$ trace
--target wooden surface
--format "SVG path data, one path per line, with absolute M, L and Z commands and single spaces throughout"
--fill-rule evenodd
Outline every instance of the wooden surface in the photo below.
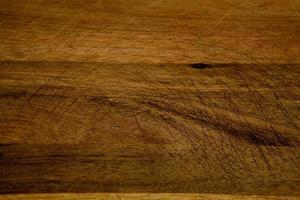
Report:
M 300 32 L 300 2 L 296 0 L 234 0 L 170 1 L 164 0 L 144 1 L 140 0 L 92 1 L 82 1 L 0 0 L 0 193 L 9 195 L 1 195 L 0 199 L 37 199 L 41 198 L 68 199 L 95 199 L 235 199 L 297 199 L 300 195 Z M 117 194 L 121 192 L 144 194 Z M 87 192 L 95 192 L 99 194 L 83 194 Z M 57 195 L 48 193 L 67 193 Z
M 84 63 L 36 62 L 1 62 L 1 95 L 0 124 L 1 142 L 0 193 L 27 192 L 102 192 L 180 192 L 258 194 L 290 194 L 299 195 L 299 145 L 300 141 L 299 128 L 300 84 L 299 80 L 300 70 L 299 65 L 207 65 L 203 68 L 187 65 L 149 65 Z
M 171 0 L 66 0 L 62 1 L 36 0 L 0 0 L 0 59 L 7 60 L 44 60 L 92 61 L 96 62 L 155 63 L 190 63 L 194 62 L 217 63 L 300 63 L 300 40 L 299 36 L 300 22 L 300 0 L 294 0 Z
M 131 193 L 127 194 L 119 193 L 82 193 L 78 194 L 66 193 L 61 194 L 16 194 L 0 195 L 0 200 L 37 200 L 44 199 L 59 200 L 63 199 L 68 200 L 133 200 L 137 199 L 142 200 L 297 200 L 300 199 L 296 197 L 278 196 L 247 196 L 235 195 L 201 194 L 191 194 L 157 193 Z

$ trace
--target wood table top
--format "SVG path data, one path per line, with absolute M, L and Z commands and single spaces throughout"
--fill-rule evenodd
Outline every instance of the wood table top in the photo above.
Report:
M 295 0 L 148 0 L 73 0 L 57 1 L 35 0 L 0 0 L 0 199 L 110 199 L 175 200 L 230 199 L 300 199 L 300 0 Z

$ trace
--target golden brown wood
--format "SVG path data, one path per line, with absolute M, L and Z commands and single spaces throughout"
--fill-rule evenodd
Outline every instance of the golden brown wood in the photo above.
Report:
M 37 0 L 0 0 L 0 194 L 12 194 L 0 197 L 16 199 L 20 198 L 87 199 L 105 198 L 118 199 L 295 199 L 300 197 L 300 33 L 300 0 L 294 0 L 124 0 L 69 0 L 59 1 Z M 72 194 L 94 192 L 99 194 Z M 120 192 L 144 194 L 118 194 Z M 27 193 L 49 193 L 45 194 L 31 194 Z
M 74 194 L 67 193 L 63 194 L 22 194 L 14 195 L 16 194 L 10 195 L 0 195 L 0 200 L 32 200 L 49 199 L 54 200 L 58 199 L 75 200 L 136 200 L 195 200 L 298 200 L 300 197 L 282 196 L 249 196 L 229 195 L 225 195 L 219 194 L 221 195 L 211 194 L 177 194 L 171 193 L 173 194 L 167 193 L 138 193 L 140 194 L 134 193 L 127 194 L 115 193 L 94 193 Z
M 56 60 L 113 62 L 176 63 L 180 62 L 187 63 L 197 62 L 214 63 L 300 63 L 300 31 L 300 0 L 167 0 L 68 0 L 60 1 L 38 0 L 0 0 L 0 60 L 44 60 L 51 61 Z
M 284 195 L 299 195 L 299 144 L 300 138 L 299 131 L 300 65 L 150 65 L 82 63 L 66 62 L 0 62 L 1 73 L 0 128 L 1 157 L 0 162 L 0 193 L 27 192 L 172 192 Z

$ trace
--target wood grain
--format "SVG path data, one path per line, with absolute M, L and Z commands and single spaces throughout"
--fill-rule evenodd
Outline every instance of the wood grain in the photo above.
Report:
M 62 1 L 32 0 L 0 0 L 0 195 L 0 199 L 196 199 L 300 199 L 300 12 L 300 0 L 113 0 L 66 0 Z
M 115 64 L 60 62 L 0 62 L 0 117 L 0 154 L 0 193 L 80 192 L 175 192 L 229 194 L 300 195 L 299 145 L 300 141 L 299 128 L 300 96 L 299 65 L 175 65 Z
M 38 0 L 0 0 L 0 60 L 55 61 L 83 61 L 124 63 L 192 63 L 197 62 L 214 63 L 300 63 L 300 0 L 294 0 L 171 0 L 113 0 L 68 0 L 60 1 Z
M 0 195 L 0 200 L 34 200 L 39 199 L 37 200 L 43 199 L 47 200 L 48 199 L 54 200 L 58 199 L 75 200 L 133 200 L 137 199 L 142 200 L 202 200 L 298 200 L 298 197 L 284 196 L 251 196 L 229 195 L 203 194 L 191 194 L 157 193 L 131 193 L 127 194 L 117 193 L 84 193 L 78 194 L 66 193 L 61 194 L 20 194 Z

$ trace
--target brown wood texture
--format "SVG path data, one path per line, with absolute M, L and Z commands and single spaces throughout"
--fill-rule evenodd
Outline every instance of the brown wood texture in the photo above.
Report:
M 45 199 L 58 200 L 62 199 L 69 200 L 133 200 L 137 199 L 142 200 L 296 200 L 300 199 L 296 197 L 278 196 L 244 196 L 236 195 L 200 194 L 185 194 L 163 193 L 131 193 L 127 194 L 119 193 L 82 193 L 78 194 L 78 193 L 74 194 L 70 193 L 64 193 L 62 194 L 16 194 L 0 195 L 0 200 L 36 200 Z
M 0 127 L 1 139 L 0 192 L 75 192 L 79 191 L 92 192 L 102 191 L 109 192 L 184 192 L 262 194 L 286 194 L 299 195 L 299 143 L 300 139 L 299 130 L 300 83 L 298 78 L 300 74 L 300 65 L 200 65 L 151 65 L 82 63 L 40 62 L 1 62 L 1 92 Z
M 190 63 L 194 62 L 217 63 L 300 63 L 300 40 L 299 36 L 300 22 L 300 0 L 294 0 L 171 0 L 66 0 L 62 1 L 36 0 L 0 0 L 0 60 L 60 60 L 79 61 L 151 63 Z
M 172 0 L 113 0 L 91 0 L 85 1 L 73 0 L 57 1 L 29 0 L 25 1 L 9 0 L 0 0 L 0 195 L 0 199 L 207 199 L 299 199 L 300 191 L 300 0 Z

